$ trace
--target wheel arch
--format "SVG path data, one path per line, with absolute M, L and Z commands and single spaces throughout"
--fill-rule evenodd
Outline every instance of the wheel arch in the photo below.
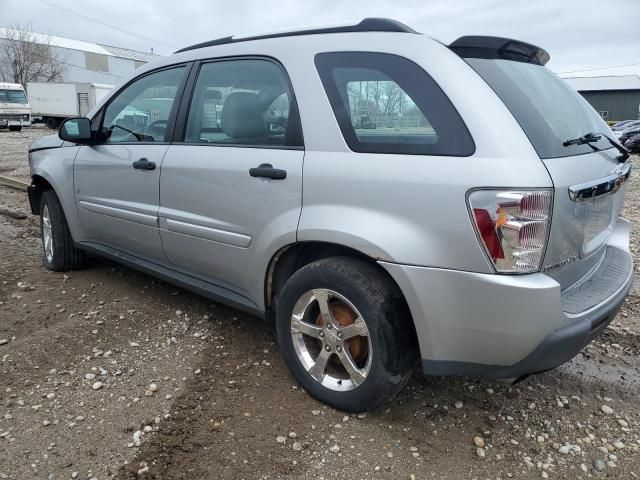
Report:
M 31 178 L 31 184 L 28 190 L 28 193 L 31 211 L 35 215 L 40 215 L 40 210 L 42 195 L 45 191 L 51 190 L 55 190 L 51 183 L 44 177 L 35 173 Z
M 35 202 L 34 207 L 38 209 L 34 212 L 38 215 L 42 192 L 49 190 L 54 191 L 61 205 L 74 241 L 80 241 L 83 237 L 82 230 L 76 208 L 74 185 L 74 163 L 79 147 L 60 147 L 58 141 L 49 136 L 43 138 L 40 144 L 34 143 L 31 148 L 37 147 L 42 149 L 31 150 L 29 157 L 29 163 L 31 171 L 31 184 L 28 188 L 29 191 L 35 190 Z
M 272 317 L 277 303 L 277 295 L 284 285 L 288 278 L 301 268 L 316 261 L 332 257 L 344 257 L 357 258 L 370 263 L 395 290 L 404 304 L 415 334 L 415 323 L 403 291 L 393 277 L 372 257 L 354 248 L 335 243 L 320 241 L 303 241 L 290 244 L 278 250 L 273 256 L 269 262 L 264 281 L 265 309 L 267 317 Z

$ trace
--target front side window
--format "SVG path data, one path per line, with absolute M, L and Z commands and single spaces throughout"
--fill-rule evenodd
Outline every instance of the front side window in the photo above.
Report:
M 202 65 L 198 76 L 189 110 L 184 141 L 188 143 L 205 143 L 235 145 L 266 146 L 302 146 L 302 141 L 297 112 L 287 80 L 280 68 L 271 61 L 248 59 L 213 62 Z
M 164 142 L 169 118 L 176 96 L 179 87 L 185 72 L 185 67 L 178 67 L 149 74 L 135 81 L 118 94 L 107 106 L 104 115 L 102 130 L 106 143 L 153 142 Z
M 21 90 L 8 90 L 0 89 L 0 103 L 12 103 L 27 104 L 28 102 L 25 93 Z
M 317 54 L 315 61 L 324 87 L 345 140 L 351 150 L 359 152 L 467 156 L 473 154 L 475 147 L 472 139 L 461 118 L 448 98 L 431 77 L 416 64 L 402 57 L 390 54 L 363 52 L 336 52 Z

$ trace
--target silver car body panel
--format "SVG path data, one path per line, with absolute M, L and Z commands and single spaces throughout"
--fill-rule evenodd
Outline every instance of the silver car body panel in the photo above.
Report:
M 77 204 L 77 210 L 83 234 L 79 241 L 97 242 L 136 255 L 147 260 L 165 262 L 167 258 L 163 249 L 158 228 L 159 185 L 162 162 L 169 145 L 138 144 L 107 144 L 101 145 L 80 147 L 75 160 L 74 175 L 75 196 Z M 135 170 L 131 164 L 143 157 L 157 165 L 155 170 Z
M 74 160 L 79 148 L 61 141 L 57 136 L 52 135 L 36 140 L 30 147 L 31 151 L 29 155 L 30 171 L 32 177 L 40 177 L 50 184 L 58 197 L 63 208 L 72 236 L 76 241 L 83 238 L 83 233 L 79 220 L 75 201 L 73 177 Z
M 185 145 L 175 144 L 170 147 L 164 159 L 160 181 L 160 233 L 164 249 L 170 262 L 177 268 L 197 277 L 207 279 L 243 294 L 263 309 L 264 303 L 264 279 L 271 258 L 283 246 L 296 242 L 296 231 L 302 207 L 302 172 L 304 151 L 299 150 L 247 148 L 217 145 Z M 286 170 L 287 176 L 282 180 L 249 177 L 249 169 L 264 163 L 272 164 L 276 168 Z
M 629 174 L 620 175 L 631 166 L 620 164 L 617 159 L 618 152 L 613 149 L 572 157 L 547 159 L 543 162 L 553 178 L 556 193 L 554 197 L 553 218 L 548 245 L 543 264 L 543 271 L 558 281 L 563 289 L 580 279 L 601 259 L 604 252 L 604 245 L 615 226 L 622 206 L 626 185 L 626 181 L 620 181 L 617 188 L 601 195 L 577 200 L 572 198 L 572 191 L 583 189 L 590 185 L 600 185 L 608 179 L 625 177 Z
M 507 366 L 516 364 L 537 348 L 551 333 L 586 319 L 596 318 L 610 307 L 612 300 L 626 296 L 633 279 L 632 261 L 628 245 L 629 223 L 620 219 L 606 246 L 624 255 L 625 272 L 612 280 L 615 284 L 612 294 L 605 298 L 594 297 L 595 304 L 585 305 L 585 310 L 577 314 L 565 314 L 561 286 L 556 280 L 543 273 L 514 276 L 486 274 L 380 262 L 401 288 L 415 318 L 424 319 L 415 323 L 423 359 L 439 362 L 455 361 L 473 364 Z

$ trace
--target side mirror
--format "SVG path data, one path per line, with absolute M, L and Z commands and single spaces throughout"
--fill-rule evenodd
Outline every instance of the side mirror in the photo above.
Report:
M 60 125 L 58 134 L 60 139 L 68 142 L 85 145 L 89 145 L 93 143 L 93 139 L 91 131 L 91 124 L 89 119 L 84 117 L 78 117 L 76 118 L 71 118 L 67 119 Z

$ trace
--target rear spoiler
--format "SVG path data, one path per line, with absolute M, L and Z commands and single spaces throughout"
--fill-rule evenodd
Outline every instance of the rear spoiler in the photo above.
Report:
M 449 45 L 449 48 L 458 55 L 463 58 L 501 59 L 541 65 L 545 65 L 549 61 L 550 57 L 549 53 L 540 47 L 520 41 L 507 38 L 484 36 L 465 36 L 459 38 Z

